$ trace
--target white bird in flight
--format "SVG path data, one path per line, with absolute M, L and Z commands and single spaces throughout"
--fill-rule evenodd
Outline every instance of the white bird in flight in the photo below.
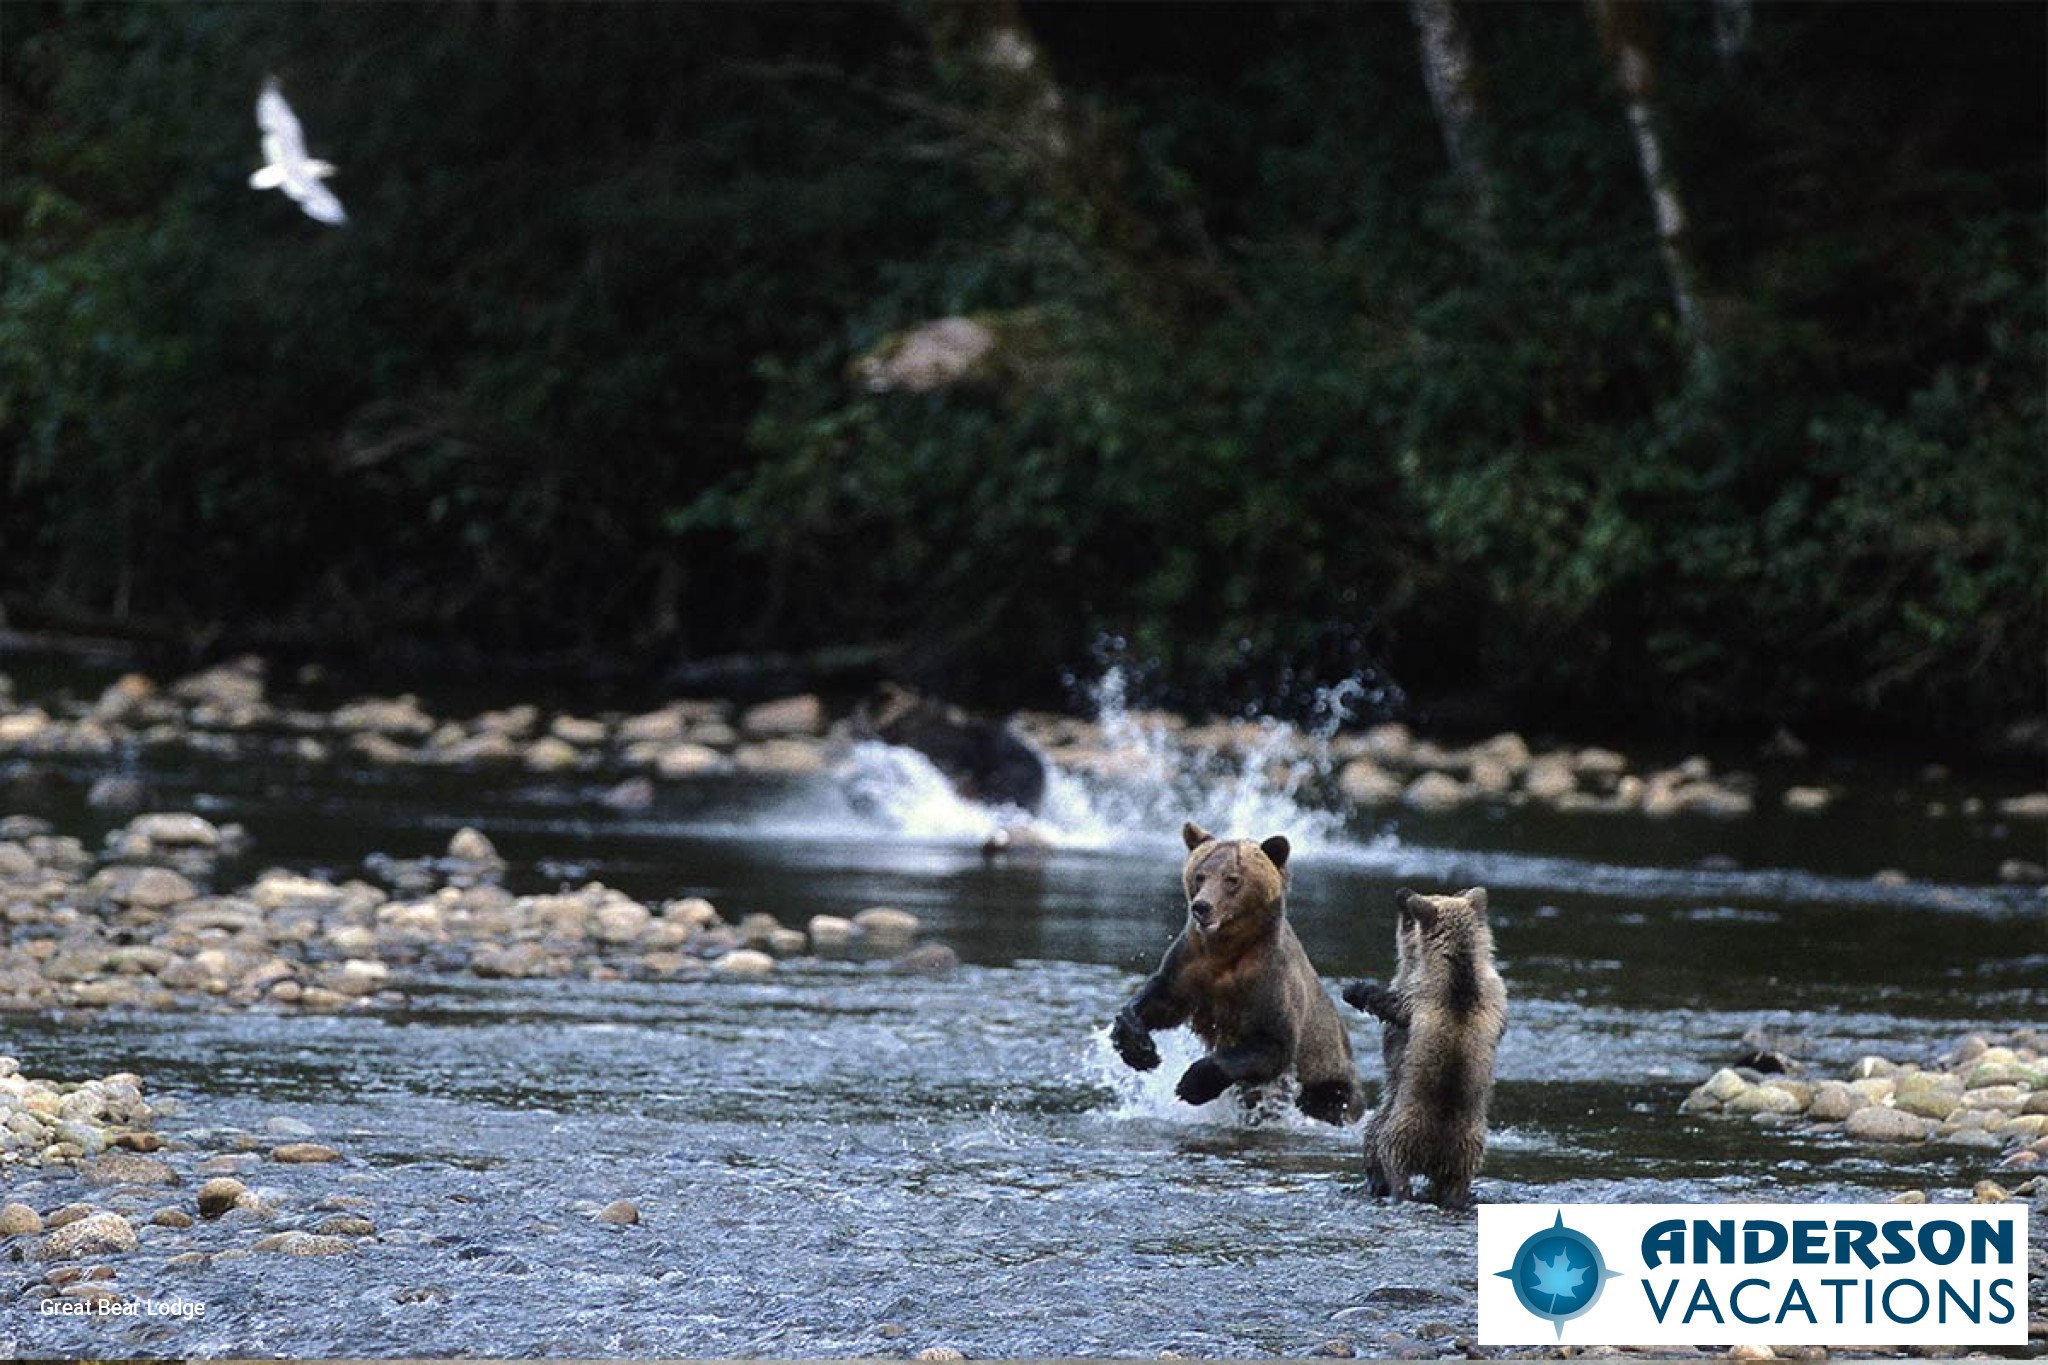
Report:
M 249 185 L 257 189 L 280 188 L 311 217 L 326 224 L 341 225 L 348 221 L 341 203 L 320 180 L 333 174 L 336 167 L 325 161 L 307 157 L 301 124 L 282 95 L 274 77 L 267 80 L 256 106 L 257 121 L 263 133 L 262 150 L 267 163 L 249 177 Z

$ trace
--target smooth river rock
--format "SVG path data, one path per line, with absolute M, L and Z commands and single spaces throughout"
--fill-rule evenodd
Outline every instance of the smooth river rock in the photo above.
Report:
M 1885 1142 L 1915 1142 L 1927 1140 L 1936 1126 L 1933 1120 L 1908 1112 L 1879 1105 L 1871 1105 L 1851 1113 L 1845 1124 L 1845 1131 L 1849 1137 L 1859 1140 Z

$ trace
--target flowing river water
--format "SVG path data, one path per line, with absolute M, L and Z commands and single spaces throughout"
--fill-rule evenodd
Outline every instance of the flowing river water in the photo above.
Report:
M 264 1176 L 290 1198 L 352 1197 L 375 1215 L 379 1239 L 352 1257 L 228 1256 L 178 1269 L 148 1236 L 121 1274 L 127 1288 L 206 1304 L 201 1318 L 58 1319 L 0 1299 L 0 1343 L 23 1355 L 907 1355 L 944 1345 L 971 1355 L 1303 1355 L 1339 1339 L 1363 1354 L 1461 1354 L 1475 1328 L 1473 1218 L 1363 1198 L 1358 1131 L 1175 1102 L 1170 1085 L 1196 1049 L 1184 1035 L 1162 1036 L 1167 1064 L 1145 1077 L 1120 1068 L 1105 1026 L 1179 926 L 1178 821 L 1295 840 L 1290 916 L 1329 985 L 1392 970 L 1392 890 L 1490 886 L 1501 966 L 1512 996 L 1482 1202 L 1880 1199 L 1910 1188 L 1955 1194 L 1989 1173 L 1996 1154 L 1940 1144 L 1891 1149 L 1678 1111 L 1679 1101 L 1758 1026 L 1792 1037 L 1817 1074 L 1839 1075 L 1863 1053 L 1924 1060 L 1966 1034 L 2048 1023 L 2048 930 L 2037 890 L 1992 886 L 1986 870 L 2039 838 L 1982 821 L 1928 821 L 1878 773 L 1823 816 L 1658 822 L 1511 811 L 1343 820 L 1302 800 L 1283 764 L 1157 781 L 1113 798 L 1063 774 L 1048 809 L 1063 845 L 1041 855 L 988 862 L 978 846 L 996 817 L 955 798 L 915 755 L 875 747 L 832 779 L 699 781 L 665 787 L 653 809 L 621 817 L 575 783 L 166 759 L 147 774 L 169 805 L 248 825 L 259 847 L 248 863 L 360 876 L 366 855 L 434 852 L 463 824 L 489 831 L 522 891 L 597 878 L 638 897 L 708 896 L 728 919 L 763 910 L 789 925 L 878 904 L 911 910 L 963 960 L 943 976 L 898 975 L 878 961 L 794 959 L 760 980 L 500 981 L 430 974 L 405 982 L 406 1007 L 324 1017 L 259 1012 L 0 1016 L 1 1048 L 33 1075 L 79 1078 L 130 1069 L 174 1108 L 157 1129 L 194 1149 L 303 1124 L 346 1160 Z M 14 1182 L 39 1207 L 70 1197 L 75 1177 L 53 1172 Z M 1344 1008 L 1370 1089 L 1380 1081 L 1375 1029 Z M 590 1215 L 620 1197 L 639 1205 L 638 1226 L 607 1226 Z M 114 822 L 79 807 L 59 824 L 92 840 Z M 177 1244 L 205 1249 L 227 1232 L 204 1223 Z M 1904 886 L 1871 880 L 1886 865 L 1913 874 Z

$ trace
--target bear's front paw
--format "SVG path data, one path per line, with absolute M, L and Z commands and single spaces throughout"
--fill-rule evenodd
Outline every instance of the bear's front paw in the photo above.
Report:
M 1180 1079 L 1176 1087 L 1176 1095 L 1182 1101 L 1192 1105 L 1205 1104 L 1219 1096 L 1231 1083 L 1223 1068 L 1212 1058 L 1205 1057 L 1190 1066 Z
M 1367 980 L 1352 983 L 1343 990 L 1342 997 L 1346 1002 L 1360 1011 L 1381 1019 L 1387 1019 L 1394 999 L 1393 992 L 1377 981 Z
M 1161 1058 L 1149 1034 L 1137 1020 L 1131 1010 L 1125 1009 L 1114 1018 L 1111 1031 L 1111 1041 L 1125 1064 L 1135 1070 L 1148 1071 L 1158 1067 Z

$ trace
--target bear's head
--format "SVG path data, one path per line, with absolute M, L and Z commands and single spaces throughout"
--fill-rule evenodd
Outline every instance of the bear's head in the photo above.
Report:
M 1402 962 L 1435 950 L 1440 952 L 1470 946 L 1480 930 L 1487 925 L 1488 893 L 1484 887 L 1475 887 L 1454 895 L 1423 895 L 1404 887 L 1395 892 L 1399 913 L 1397 925 L 1397 955 Z
M 1291 846 L 1285 837 L 1276 835 L 1258 843 L 1248 839 L 1219 840 L 1191 822 L 1184 825 L 1183 838 L 1189 852 L 1183 868 L 1183 885 L 1187 900 L 1190 931 L 1202 938 L 1236 938 L 1256 935 L 1277 923 L 1284 911 L 1285 869 Z

